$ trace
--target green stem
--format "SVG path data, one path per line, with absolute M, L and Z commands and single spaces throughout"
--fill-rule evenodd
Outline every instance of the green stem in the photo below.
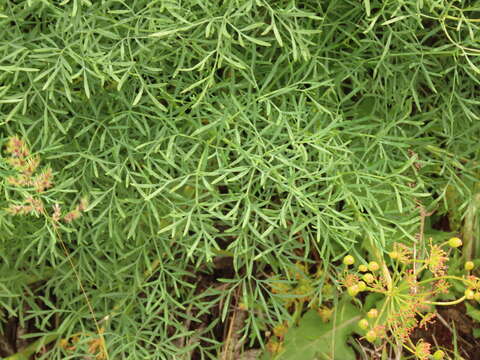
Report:
M 424 301 L 424 303 L 431 305 L 439 305 L 444 306 L 455 305 L 460 303 L 464 301 L 467 298 L 464 296 L 460 298 L 459 299 L 447 302 L 442 302 L 428 301 Z
M 436 278 L 431 278 L 418 282 L 418 286 L 419 285 L 427 283 L 434 281 L 437 281 L 443 279 L 449 279 L 456 280 L 464 282 L 468 282 L 468 280 L 464 278 L 456 276 L 450 275 L 444 275 L 446 276 L 434 277 Z
M 466 260 L 471 260 L 475 253 L 475 238 L 477 227 L 477 213 L 480 206 L 480 193 L 475 193 L 473 197 L 468 206 L 465 217 L 464 224 L 462 231 L 463 238 L 464 242 L 463 250 L 464 256 Z
M 297 323 L 300 319 L 300 318 L 302 311 L 304 302 L 302 301 L 297 301 L 293 304 L 295 304 L 295 310 L 293 316 L 293 323 L 292 325 Z

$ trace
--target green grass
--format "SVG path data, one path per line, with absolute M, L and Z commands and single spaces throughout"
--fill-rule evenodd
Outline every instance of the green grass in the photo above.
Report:
M 41 196 L 47 205 L 74 206 L 82 196 L 89 196 L 90 208 L 80 221 L 62 228 L 62 237 L 69 250 L 97 318 L 103 327 L 111 359 L 155 359 L 190 358 L 193 350 L 199 359 L 217 358 L 222 346 L 221 324 L 231 317 L 234 306 L 241 302 L 250 307 L 243 329 L 247 347 L 263 346 L 266 329 L 291 317 L 278 295 L 272 295 L 268 278 L 273 274 L 285 278 L 296 262 L 315 263 L 325 271 L 311 295 L 313 303 L 322 303 L 322 283 L 335 273 L 335 263 L 349 251 L 361 255 L 364 240 L 383 252 L 395 241 L 412 242 L 419 229 L 417 201 L 440 214 L 452 211 L 446 189 L 457 195 L 457 221 L 473 202 L 478 174 L 479 139 L 480 3 L 435 0 L 373 1 L 287 1 L 245 0 L 215 1 L 18 0 L 0 2 L 0 138 L 18 134 L 53 168 L 57 185 Z M 48 220 L 32 217 L 13 217 L 3 214 L 0 218 L 0 301 L 4 321 L 13 316 L 34 326 L 40 334 L 59 333 L 63 339 L 77 332 L 95 331 L 94 322 L 71 267 Z M 1 208 L 21 199 L 21 192 L 2 181 Z M 67 354 L 57 345 L 42 358 L 65 359 Z M 229 271 L 215 269 L 219 256 L 232 260 Z M 87 351 L 87 344 L 67 353 L 74 359 Z M 0 171 L 3 179 L 12 173 L 3 161 Z

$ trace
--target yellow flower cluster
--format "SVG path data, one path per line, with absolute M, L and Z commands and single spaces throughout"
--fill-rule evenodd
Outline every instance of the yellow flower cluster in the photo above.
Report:
M 389 255 L 392 262 L 380 264 L 374 261 L 360 264 L 356 270 L 352 266 L 355 262 L 355 258 L 349 254 L 343 258 L 344 270 L 342 283 L 349 295 L 354 297 L 363 292 L 370 292 L 384 295 L 384 300 L 379 302 L 379 309 L 373 308 L 358 323 L 358 327 L 364 331 L 364 338 L 371 343 L 383 338 L 392 337 L 399 342 L 418 359 L 424 360 L 432 358 L 441 360 L 445 354 L 441 349 L 431 354 L 431 344 L 421 340 L 414 344 L 409 336 L 415 328 L 426 328 L 436 317 L 436 313 L 432 312 L 431 305 L 454 305 L 466 300 L 476 300 L 480 302 L 480 279 L 472 275 L 460 277 L 447 274 L 447 263 L 449 259 L 449 248 L 459 248 L 462 244 L 462 239 L 454 237 L 439 245 L 433 245 L 431 238 L 428 255 L 422 260 L 415 258 L 412 250 L 403 244 L 395 243 Z M 447 302 L 435 301 L 435 297 L 442 293 L 448 292 L 450 280 L 458 280 L 467 285 L 464 296 L 456 300 Z M 471 261 L 467 261 L 464 268 L 467 272 L 473 270 L 475 264 Z M 424 272 L 429 272 L 429 276 L 424 276 Z

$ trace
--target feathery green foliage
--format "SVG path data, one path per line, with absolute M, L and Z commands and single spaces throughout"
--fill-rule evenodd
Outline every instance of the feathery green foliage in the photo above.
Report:
M 87 211 L 78 221 L 61 225 L 60 231 L 104 335 L 110 359 L 128 359 L 217 358 L 222 346 L 222 325 L 240 302 L 249 309 L 242 332 L 248 346 L 264 345 L 266 329 L 291 317 L 279 295 L 271 293 L 271 275 L 281 276 L 288 284 L 296 281 L 288 276 L 296 262 L 316 263 L 323 271 L 309 296 L 312 303 L 322 303 L 322 286 L 346 252 L 359 252 L 361 244 L 380 253 L 396 241 L 414 242 L 419 228 L 417 204 L 441 214 L 455 211 L 459 233 L 463 231 L 461 219 L 469 208 L 472 240 L 478 233 L 478 165 L 480 125 L 478 119 L 480 58 L 479 1 L 410 0 L 398 1 L 228 0 L 222 1 L 118 0 L 6 0 L 0 3 L 0 118 L 2 143 L 15 134 L 29 142 L 31 150 L 53 169 L 55 185 L 40 195 L 46 206 L 74 207 L 84 196 L 91 200 Z M 50 223 L 40 216 L 11 216 L 4 212 L 0 218 L 0 306 L 4 309 L 2 321 L 12 316 L 34 325 L 39 334 L 60 334 L 64 340 L 81 333 L 73 349 L 52 346 L 42 358 L 63 359 L 86 354 L 95 326 L 75 274 Z M 1 182 L 0 206 L 6 208 L 32 192 Z M 12 169 L 2 160 L 0 171 L 3 180 L 12 175 Z M 218 266 L 218 259 L 230 261 L 228 268 Z

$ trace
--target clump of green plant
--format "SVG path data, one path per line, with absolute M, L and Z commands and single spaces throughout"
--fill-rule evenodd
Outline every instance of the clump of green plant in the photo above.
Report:
M 480 301 L 480 279 L 468 272 L 474 268 L 473 262 L 469 261 L 465 263 L 466 276 L 449 275 L 448 270 L 448 263 L 452 250 L 461 246 L 463 242 L 457 237 L 453 237 L 440 245 L 432 244 L 432 238 L 429 245 L 428 253 L 424 259 L 415 259 L 412 248 L 400 243 L 395 243 L 392 250 L 389 254 L 390 262 L 381 265 L 375 261 L 361 264 L 354 270 L 353 266 L 356 260 L 348 254 L 343 261 L 345 266 L 342 282 L 348 293 L 352 298 L 362 293 L 365 302 L 355 301 L 363 307 L 367 307 L 366 316 L 359 320 L 358 325 L 364 332 L 363 337 L 371 343 L 388 342 L 394 345 L 400 344 L 418 359 L 425 360 L 429 359 L 432 354 L 432 345 L 422 339 L 415 343 L 410 338 L 416 327 L 425 328 L 436 319 L 436 306 L 445 306 L 454 305 L 469 300 Z M 451 301 L 438 301 L 439 296 L 451 292 L 452 282 L 460 282 L 465 288 L 463 296 Z M 434 358 L 440 358 L 440 353 L 443 349 L 438 349 Z
M 23 216 L 0 216 L 0 266 L 2 293 L 0 304 L 7 318 L 27 319 L 46 335 L 59 333 L 70 342 L 68 356 L 82 358 L 88 341 L 73 344 L 73 335 L 94 332 L 92 321 L 52 224 L 56 224 L 75 261 L 95 314 L 101 320 L 111 358 L 132 359 L 222 358 L 222 335 L 238 332 L 239 348 L 265 347 L 270 329 L 291 319 L 296 305 L 285 307 L 287 298 L 306 299 L 334 312 L 325 324 L 313 308 L 308 318 L 326 325 L 319 334 L 321 347 L 329 346 L 334 325 L 341 321 L 350 332 L 349 320 L 335 317 L 340 298 L 321 303 L 314 296 L 326 282 L 316 279 L 307 288 L 297 280 L 283 297 L 273 294 L 268 279 L 272 273 L 282 276 L 296 261 L 321 263 L 332 280 L 337 272 L 336 261 L 368 235 L 377 249 L 389 249 L 397 234 L 415 234 L 416 200 L 421 199 L 429 211 L 455 212 L 451 230 L 461 235 L 467 260 L 480 256 L 473 246 L 478 235 L 478 202 L 472 183 L 478 182 L 479 135 L 478 114 L 479 24 L 475 3 L 437 0 L 367 1 L 338 0 L 332 1 L 300 0 L 168 1 L 17 0 L 0 2 L 0 109 L 1 141 L 20 133 L 51 165 L 54 184 L 42 192 L 0 161 L 0 205 Z M 90 206 L 73 225 L 63 218 L 79 206 L 81 194 L 89 194 Z M 229 327 L 239 301 L 246 306 L 244 323 Z M 64 348 L 48 348 L 47 359 L 65 359 Z M 53 221 L 56 202 L 61 206 L 60 221 Z M 38 297 L 50 300 L 48 309 L 39 305 Z M 16 186 L 5 179 L 18 176 Z M 284 337 L 293 344 L 299 337 Z

